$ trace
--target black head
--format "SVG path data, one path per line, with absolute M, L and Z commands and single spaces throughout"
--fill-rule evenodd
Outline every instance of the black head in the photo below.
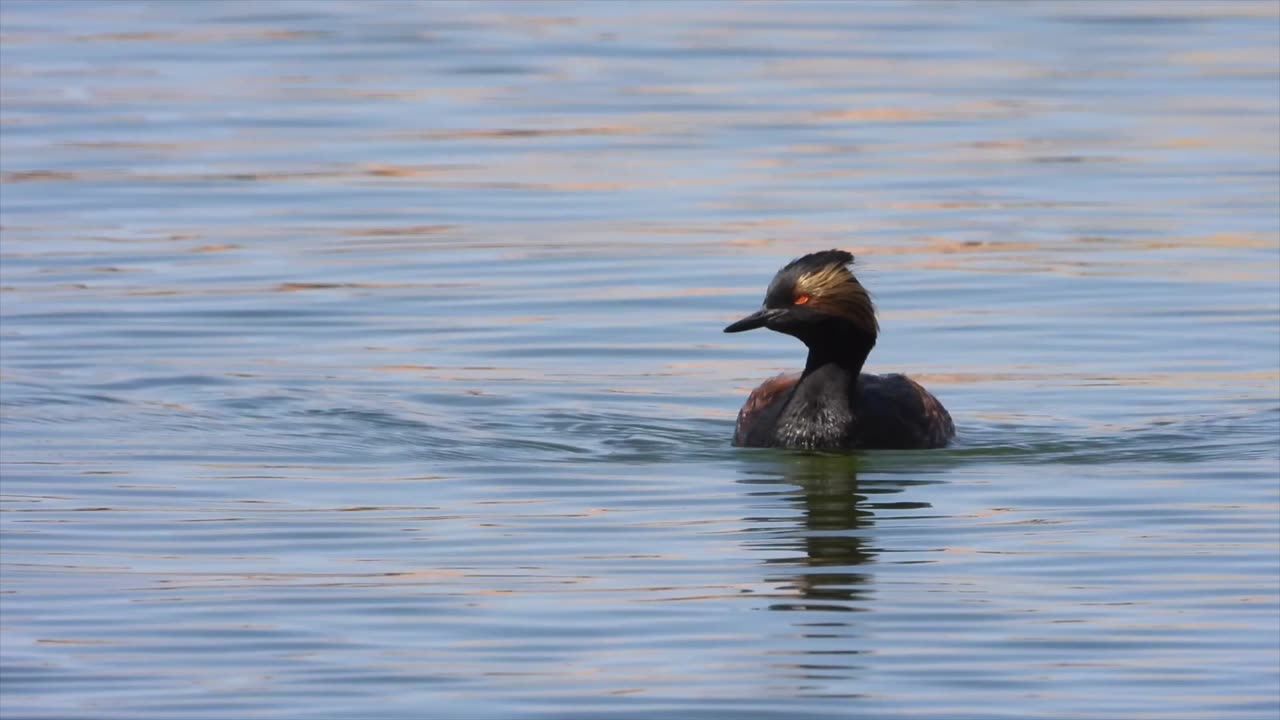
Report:
M 850 270 L 855 257 L 846 251 L 833 249 L 814 253 L 795 259 L 779 270 L 768 287 L 763 306 L 760 310 L 726 327 L 725 332 L 739 332 L 763 327 L 797 337 L 809 345 L 860 340 L 873 345 L 878 331 L 873 305 L 867 292 Z

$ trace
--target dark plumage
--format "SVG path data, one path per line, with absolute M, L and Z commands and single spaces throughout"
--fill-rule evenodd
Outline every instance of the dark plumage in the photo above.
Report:
M 877 339 L 878 328 L 870 296 L 848 268 L 855 258 L 847 251 L 828 250 L 800 257 L 784 266 L 770 282 L 762 309 L 726 327 L 724 332 L 738 332 L 763 327 L 797 337 L 810 349 L 803 373 L 771 378 L 753 391 L 738 415 L 733 444 L 750 447 L 777 447 L 820 450 L 879 448 L 935 448 L 945 446 L 955 433 L 949 413 L 935 397 L 917 383 L 901 374 L 875 375 L 860 372 Z

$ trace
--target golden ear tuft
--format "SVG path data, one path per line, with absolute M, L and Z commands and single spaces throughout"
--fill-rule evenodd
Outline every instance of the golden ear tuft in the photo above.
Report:
M 866 290 L 843 263 L 834 263 L 800 276 L 795 282 L 796 304 L 807 304 L 816 310 L 847 318 L 856 327 L 874 337 L 878 332 L 878 324 L 875 317 L 873 304 Z
M 824 296 L 839 293 L 842 287 L 854 278 L 844 265 L 835 264 L 801 275 L 796 281 L 796 289 L 797 295 L 817 296 L 821 299 Z

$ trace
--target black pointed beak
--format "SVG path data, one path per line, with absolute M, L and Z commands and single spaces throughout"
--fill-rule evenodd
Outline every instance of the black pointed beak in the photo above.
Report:
M 767 322 L 785 311 L 780 309 L 761 308 L 761 309 L 735 322 L 724 328 L 724 333 L 735 333 L 755 329 L 766 326 Z

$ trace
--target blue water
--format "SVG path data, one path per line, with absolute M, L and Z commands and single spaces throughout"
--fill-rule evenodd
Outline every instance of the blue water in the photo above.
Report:
M 0 16 L 0 706 L 4 718 L 440 718 L 550 720 L 600 718 L 1274 719 L 1280 706 L 1280 13 L 1275 3 L 722 3 L 95 2 L 3 0 Z M 722 326 L 757 307 L 771 274 L 790 257 L 826 247 L 849 248 L 880 309 L 882 333 L 868 369 L 910 373 L 948 405 L 960 434 L 949 450 L 820 456 L 729 447 L 736 410 L 758 381 L 802 364 L 803 346 L 776 333 L 721 334 Z

